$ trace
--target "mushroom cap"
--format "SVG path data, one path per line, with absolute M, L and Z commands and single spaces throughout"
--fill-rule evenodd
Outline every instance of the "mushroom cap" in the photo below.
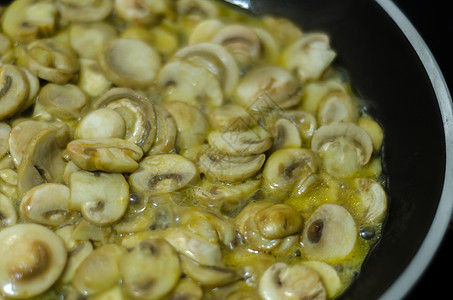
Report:
M 66 250 L 63 242 L 59 236 L 49 229 L 41 225 L 27 223 L 29 224 L 19 224 L 3 229 L 0 233 L 0 239 L 2 242 L 2 247 L 0 247 L 0 286 L 2 294 L 12 298 L 29 298 L 38 295 L 46 290 L 56 282 L 65 267 L 67 256 Z
M 0 66 L 0 120 L 10 117 L 22 109 L 22 108 L 27 101 L 29 93 L 29 83 L 27 78 L 25 74 L 19 67 L 12 65 L 6 65 Z

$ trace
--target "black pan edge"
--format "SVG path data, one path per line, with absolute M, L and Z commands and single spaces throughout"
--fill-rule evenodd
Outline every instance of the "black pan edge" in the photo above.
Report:
M 453 185 L 449 184 L 453 181 L 453 110 L 452 99 L 445 80 L 435 59 L 431 52 L 415 28 L 401 11 L 392 1 L 386 0 L 375 0 L 393 20 L 398 26 L 411 44 L 419 57 L 429 77 L 437 98 L 443 121 L 446 152 L 446 164 L 444 182 L 441 197 L 433 222 L 421 246 L 415 256 L 401 275 L 380 298 L 389 300 L 402 299 L 411 289 L 420 278 L 434 256 L 445 234 L 452 216 L 453 206 Z

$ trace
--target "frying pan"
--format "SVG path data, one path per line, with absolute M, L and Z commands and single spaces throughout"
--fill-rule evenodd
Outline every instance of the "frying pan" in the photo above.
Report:
M 415 284 L 432 259 L 446 231 L 453 208 L 453 126 L 452 103 L 446 84 L 434 58 L 422 39 L 408 20 L 391 1 L 381 0 L 374 1 L 352 0 L 291 0 L 283 1 L 261 0 L 227 0 L 232 3 L 259 15 L 270 14 L 287 17 L 307 31 L 325 31 L 331 38 L 331 44 L 338 54 L 333 66 L 348 71 L 354 91 L 367 101 L 363 108 L 378 120 L 384 129 L 385 136 L 382 154 L 389 198 L 389 213 L 383 227 L 382 238 L 367 258 L 358 277 L 340 299 L 402 299 Z

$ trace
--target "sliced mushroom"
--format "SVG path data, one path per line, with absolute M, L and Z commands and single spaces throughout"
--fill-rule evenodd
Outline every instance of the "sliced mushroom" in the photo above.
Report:
M 221 266 L 222 255 L 219 243 L 213 243 L 185 228 L 172 227 L 164 231 L 164 237 L 178 252 L 203 265 L 208 266 Z
M 334 122 L 330 124 L 320 127 L 315 133 L 312 139 L 312 150 L 318 153 L 323 160 L 326 168 L 329 173 L 337 177 L 342 178 L 352 176 L 362 166 L 368 163 L 373 151 L 373 145 L 371 139 L 365 130 L 353 123 Z
M 223 92 L 217 77 L 204 68 L 184 61 L 176 60 L 165 65 L 160 71 L 158 75 L 158 85 L 161 90 L 166 101 L 183 101 L 195 106 L 200 106 L 217 107 L 222 105 L 223 101 Z
M 278 262 L 269 267 L 263 274 L 260 280 L 258 288 L 260 295 L 266 300 L 306 299 L 323 300 L 327 298 L 326 291 L 318 273 L 302 263 L 298 263 L 291 265 L 287 265 L 286 263 Z
M 11 200 L 6 196 L 2 193 L 0 193 L 0 231 L 7 227 L 14 225 L 17 221 L 17 215 L 16 210 Z
M 278 58 L 279 60 L 281 46 L 277 38 L 272 35 L 270 31 L 260 27 L 253 27 L 252 30 L 258 37 L 260 41 L 260 55 L 263 60 L 265 60 L 271 64 L 278 64 Z
M 148 153 L 148 155 L 152 155 L 169 153 L 175 149 L 176 140 L 177 136 L 177 129 L 176 122 L 170 113 L 166 109 L 161 106 L 155 105 L 156 121 L 156 139 L 154 144 Z
M 119 265 L 124 287 L 127 293 L 135 299 L 160 299 L 171 291 L 176 285 L 181 274 L 181 269 L 178 255 L 174 248 L 165 240 L 161 238 L 152 238 L 144 240 L 130 252 L 124 255 L 121 259 Z
M 63 181 L 63 175 L 66 163 L 62 156 L 64 148 L 60 146 L 58 139 L 58 131 L 55 129 L 45 129 L 38 132 L 30 141 L 27 146 L 19 165 L 17 173 L 18 175 L 18 191 L 21 196 L 30 189 L 38 185 L 49 182 L 60 183 Z
M 100 224 L 93 224 L 82 218 L 76 226 L 72 234 L 72 239 L 79 241 L 86 241 L 99 242 L 96 244 L 101 245 L 107 243 L 111 240 L 111 227 L 107 226 L 103 226 Z
M 260 59 L 261 50 L 261 43 L 259 38 L 253 30 L 248 26 L 237 24 L 232 24 L 226 26 L 217 32 L 212 38 L 212 42 L 217 43 L 225 47 L 233 55 L 240 65 L 247 65 L 255 62 Z
M 108 91 L 111 87 L 112 83 L 108 80 L 100 69 L 98 64 L 96 60 L 80 58 L 79 60 L 80 66 L 78 86 L 88 95 L 96 98 L 102 95 Z
M 28 190 L 24 195 L 21 201 L 20 210 L 21 215 L 27 219 L 39 224 L 55 226 L 62 225 L 70 219 L 70 213 L 68 207 L 70 194 L 70 190 L 66 185 L 55 183 L 45 183 Z
M 59 119 L 66 120 L 75 120 L 80 118 L 84 109 L 88 104 L 88 98 L 78 86 L 71 84 L 60 85 L 52 83 L 50 83 L 41 88 L 39 94 L 38 103 L 48 112 Z
M 156 135 L 156 118 L 154 108 L 150 100 L 131 89 L 125 88 L 113 88 L 99 98 L 94 105 L 95 108 L 99 108 L 106 107 L 114 110 L 121 115 L 126 125 L 126 134 L 125 139 L 141 147 L 145 153 L 149 150 L 155 141 Z
M 323 179 L 317 174 L 312 174 L 307 177 L 303 177 L 297 182 L 293 191 L 296 195 L 306 195 L 312 191 L 323 183 Z
M 355 122 L 357 119 L 357 108 L 354 104 L 352 99 L 346 92 L 340 91 L 333 91 L 326 94 L 319 104 L 318 109 L 317 115 L 318 123 L 321 125 L 329 124 L 335 122 Z
M 82 169 L 89 171 L 102 171 L 114 173 L 134 172 L 138 167 L 138 162 L 143 155 L 142 149 L 138 146 L 126 140 L 118 138 L 95 138 L 91 139 L 79 139 L 71 141 L 67 146 L 67 150 L 73 162 Z
M 216 19 L 207 19 L 199 22 L 193 29 L 190 34 L 188 38 L 188 44 L 191 45 L 203 42 L 211 41 L 217 32 L 224 28 L 224 24 L 220 20 Z
M 19 67 L 12 65 L 6 65 L 0 66 L 0 120 L 2 120 L 12 116 L 16 113 L 20 111 L 25 105 L 28 99 L 29 93 L 29 83 L 27 78 L 25 74 Z
M 113 8 L 113 3 L 109 0 L 88 0 L 81 2 L 74 0 L 57 0 L 56 3 L 62 18 L 66 21 L 75 22 L 90 22 L 103 20 L 105 18 L 110 14 Z
M 77 23 L 70 26 L 69 33 L 69 39 L 71 46 L 77 53 L 81 58 L 96 59 L 101 50 L 106 43 L 110 40 L 115 39 L 117 34 L 116 31 L 112 26 L 107 23 L 103 22 L 92 22 L 88 23 Z
M 85 295 L 92 295 L 107 290 L 112 287 L 120 281 L 121 275 L 119 266 L 121 258 L 128 252 L 124 247 L 113 244 L 105 244 L 91 252 L 80 265 L 77 269 L 73 281 L 74 287 L 80 292 Z
M 63 242 L 58 235 L 49 229 L 41 225 L 29 223 L 27 224 L 17 224 L 6 228 L 0 231 L 0 239 L 5 246 L 0 248 L 0 287 L 3 295 L 14 298 L 29 298 L 41 294 L 53 285 L 62 273 L 67 260 L 67 253 Z
M 351 253 L 356 243 L 358 232 L 356 224 L 350 213 L 343 207 L 337 204 L 323 204 L 317 208 L 307 221 L 303 231 L 302 238 L 303 251 L 309 259 L 321 260 L 327 262 L 344 258 Z
M 302 216 L 300 214 L 295 208 L 289 205 L 285 204 L 276 204 L 258 211 L 254 217 L 254 219 L 257 225 L 258 229 L 262 236 L 271 239 L 280 238 L 288 236 L 297 233 L 302 230 L 303 222 Z
M 304 35 L 299 39 L 285 49 L 282 55 L 283 62 L 286 68 L 293 70 L 298 74 L 299 78 L 303 80 L 318 79 L 325 70 L 335 58 L 336 54 L 330 47 L 329 37 L 324 34 L 313 33 Z
M 40 132 L 47 129 L 52 129 L 53 127 L 51 124 L 44 122 L 32 120 L 26 120 L 19 123 L 12 128 L 9 136 L 9 150 L 12 157 L 17 168 L 21 162 L 26 150 L 28 145 L 33 138 Z
M 362 116 L 358 121 L 357 125 L 362 128 L 367 132 L 371 139 L 373 144 L 374 151 L 379 151 L 381 148 L 383 142 L 384 136 L 383 130 L 381 126 L 374 120 L 371 117 L 367 116 Z
M 317 122 L 315 117 L 311 114 L 307 112 L 300 110 L 285 110 L 282 115 L 285 118 L 289 120 L 295 124 L 297 128 L 302 139 L 303 144 L 308 145 L 311 143 L 312 136 L 317 128 Z
M 100 108 L 93 111 L 86 115 L 79 123 L 76 129 L 75 134 L 75 139 L 83 139 L 106 138 L 123 138 L 126 133 L 126 128 L 125 123 L 121 115 L 114 110 L 109 108 Z
M 235 156 L 227 155 L 216 150 L 211 149 L 200 156 L 199 163 L 201 172 L 204 173 L 207 178 L 212 181 L 220 181 L 230 183 L 235 183 L 249 179 L 259 171 L 264 163 L 266 158 L 264 154 L 259 154 L 244 156 Z
M 134 24 L 145 25 L 150 25 L 155 23 L 165 14 L 168 9 L 168 5 L 166 1 L 162 0 L 155 1 L 147 0 L 114 0 L 114 6 L 115 14 L 120 18 L 126 21 L 130 22 Z
M 11 40 L 4 34 L 0 32 L 0 63 L 3 64 L 10 64 L 13 62 L 15 53 L 13 49 Z
M 220 107 L 216 108 L 211 111 L 209 120 L 211 125 L 216 129 L 222 131 L 229 131 L 246 130 L 251 128 L 255 125 L 255 121 L 245 108 L 241 106 L 232 104 L 227 104 Z
M 124 234 L 135 232 L 143 231 L 148 229 L 155 224 L 159 216 L 159 214 L 162 210 L 161 206 L 158 210 L 144 195 L 137 193 L 131 193 L 129 202 L 127 210 L 125 214 L 120 221 L 113 226 L 113 228 L 117 233 Z
M 194 182 L 198 177 L 198 171 L 196 167 L 192 162 L 180 155 L 176 154 L 163 154 L 159 155 L 146 156 L 140 163 L 139 168 L 128 178 L 132 188 L 137 191 L 145 191 L 152 194 L 167 193 L 178 190 Z
M 272 134 L 273 138 L 273 145 L 272 149 L 275 150 L 287 148 L 300 148 L 302 144 L 301 136 L 298 129 L 294 123 L 287 119 L 281 118 L 283 119 L 279 119 L 275 122 Z
M 186 103 L 179 101 L 172 101 L 170 102 L 164 102 L 162 105 L 172 116 L 175 120 L 178 132 L 176 139 L 176 148 L 177 152 L 193 148 L 200 145 L 205 141 L 209 125 L 206 119 L 200 110 Z
M 332 78 L 325 80 L 319 80 L 307 82 L 304 86 L 302 93 L 302 98 L 300 107 L 302 110 L 315 116 L 317 113 L 319 105 L 326 96 L 330 93 L 337 93 L 341 94 L 343 93 L 347 93 L 347 87 L 344 82 L 334 78 Z
M 214 4 L 207 1 L 201 0 L 177 0 L 176 3 L 176 10 L 178 15 L 182 16 L 196 20 L 208 18 L 213 18 L 217 17 L 219 13 L 218 8 Z
M 184 47 L 175 53 L 174 59 L 178 59 L 185 60 L 205 68 L 217 77 L 222 86 L 224 92 L 228 97 L 234 90 L 239 80 L 239 68 L 233 56 L 223 47 L 217 44 L 205 42 Z
M 272 142 L 271 135 L 266 130 L 259 126 L 253 128 L 246 131 L 227 131 L 223 132 L 219 131 L 213 131 L 208 136 L 208 141 L 210 145 L 225 153 L 230 155 L 243 156 L 263 153 L 272 147 Z
M 236 90 L 236 98 L 243 106 L 255 111 L 267 111 L 270 109 L 284 109 L 292 107 L 300 102 L 300 83 L 289 71 L 277 66 L 262 66 L 249 71 L 241 80 Z
M 183 278 L 181 279 L 180 279 L 177 285 L 173 290 L 168 297 L 169 300 L 176 300 L 180 299 L 189 300 L 201 300 L 203 295 L 203 291 L 201 287 L 193 280 L 189 278 Z
M 118 39 L 110 40 L 102 49 L 98 57 L 99 65 L 106 77 L 116 85 L 134 88 L 143 88 L 149 86 L 154 80 L 161 65 L 161 59 L 158 53 L 148 44 L 142 41 L 135 39 L 120 38 Z
M 218 287 L 229 284 L 239 280 L 240 278 L 239 274 L 233 269 L 228 268 L 224 267 L 214 266 L 205 266 L 201 265 L 195 261 L 183 255 L 180 256 L 182 271 L 183 269 L 184 274 L 193 279 L 201 285 L 204 286 Z
M 237 214 L 242 207 L 257 193 L 262 181 L 258 179 L 250 179 L 242 183 L 234 184 L 229 184 L 218 182 L 212 182 L 206 179 L 202 179 L 199 185 L 195 186 L 193 191 L 194 195 L 201 205 L 215 210 L 219 210 L 222 214 L 231 215 Z
M 0 123 L 0 159 L 4 157 L 9 151 L 10 149 L 9 142 L 9 138 L 11 130 L 11 126 L 6 123 L 2 123 L 4 122 Z
M 323 283 L 329 298 L 333 298 L 337 296 L 341 289 L 341 280 L 335 268 L 325 262 L 312 260 L 310 261 L 304 261 L 303 264 L 307 266 L 316 271 L 319 275 Z
M 19 0 L 12 3 L 8 7 L 2 16 L 2 28 L 5 33 L 12 38 L 19 41 L 28 42 L 37 38 L 44 37 L 51 35 L 55 30 L 57 10 L 55 4 L 51 1 L 46 0 L 37 2 L 33 0 Z
M 129 187 L 122 174 L 112 174 L 99 172 L 94 173 L 83 171 L 79 171 L 71 174 L 70 179 L 70 195 L 69 208 L 75 210 L 79 210 L 87 221 L 100 225 L 105 225 L 110 224 L 120 219 L 126 211 L 129 201 Z
M 273 195 L 280 199 L 285 198 L 291 191 L 297 182 L 303 178 L 317 172 L 318 164 L 317 159 L 314 153 L 308 149 L 296 148 L 287 148 L 278 150 L 270 155 L 264 166 L 263 173 L 263 184 Z
M 386 214 L 387 210 L 387 196 L 385 191 L 381 185 L 373 179 L 365 178 L 360 178 L 354 180 L 356 188 L 358 189 L 359 195 L 359 200 L 358 204 L 360 212 L 360 219 L 368 223 L 382 222 Z

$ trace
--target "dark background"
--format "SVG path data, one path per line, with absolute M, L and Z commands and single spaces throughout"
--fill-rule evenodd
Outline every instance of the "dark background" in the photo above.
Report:
M 426 43 L 433 54 L 443 74 L 451 92 L 453 89 L 453 16 L 451 13 L 451 2 L 447 0 L 437 0 L 433 1 L 421 0 L 394 0 L 394 2 L 403 12 L 415 27 Z M 453 226 L 451 221 L 450 225 L 442 244 L 428 268 L 411 292 L 407 295 L 406 299 L 408 300 L 424 298 L 426 299 L 443 299 L 451 296 L 450 288 L 452 284 L 452 277 L 447 272 L 453 265 Z

